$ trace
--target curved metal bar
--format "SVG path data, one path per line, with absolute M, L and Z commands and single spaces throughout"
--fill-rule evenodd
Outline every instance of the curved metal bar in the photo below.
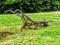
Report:
M 15 12 L 11 10 L 6 10 L 5 13 L 10 12 L 11 12 L 15 14 Z

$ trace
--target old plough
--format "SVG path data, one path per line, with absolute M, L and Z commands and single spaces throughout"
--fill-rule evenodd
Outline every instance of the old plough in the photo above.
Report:
M 20 31 L 24 31 L 21 29 L 25 29 L 26 27 L 30 29 L 37 29 L 38 26 L 46 26 L 44 27 L 48 26 L 48 22 L 46 20 L 40 21 L 35 21 L 30 18 L 21 11 L 18 9 L 14 10 L 16 11 L 7 10 L 4 12 L 11 12 L 15 14 L 20 17 L 21 17 L 23 24 L 20 30 Z M 33 26 L 33 27 L 32 28 L 32 26 Z

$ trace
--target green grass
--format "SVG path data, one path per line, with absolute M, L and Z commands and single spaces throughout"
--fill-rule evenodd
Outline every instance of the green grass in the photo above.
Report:
M 19 31 L 21 26 L 23 25 L 20 17 L 19 17 L 14 14 L 0 14 L 0 31 L 15 31 L 16 33 L 12 35 L 9 35 L 4 38 L 0 41 L 0 45 L 60 45 L 60 15 L 58 12 L 57 15 L 55 11 L 54 14 L 52 11 L 51 13 L 49 12 L 45 13 L 31 13 L 27 14 L 30 18 L 36 21 L 37 20 L 43 20 L 44 19 L 48 21 L 48 24 L 51 26 L 45 27 L 41 27 L 36 30 L 24 29 L 24 31 L 22 32 Z

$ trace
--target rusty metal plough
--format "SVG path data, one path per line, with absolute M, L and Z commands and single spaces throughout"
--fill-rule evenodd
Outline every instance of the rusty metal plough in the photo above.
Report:
M 20 30 L 23 31 L 21 30 L 27 27 L 30 29 L 37 29 L 38 26 L 42 26 L 41 25 L 46 27 L 47 25 L 48 27 L 48 22 L 46 20 L 40 21 L 35 21 L 30 18 L 21 11 L 18 9 L 14 10 L 16 11 L 7 10 L 4 12 L 11 12 L 15 14 L 20 17 L 21 17 L 23 24 L 23 25 Z M 32 27 L 30 26 L 34 26 L 34 28 Z

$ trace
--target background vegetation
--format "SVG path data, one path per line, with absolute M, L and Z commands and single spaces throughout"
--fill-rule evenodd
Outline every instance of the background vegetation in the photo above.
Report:
M 12 10 L 19 9 L 23 11 L 24 12 L 35 12 L 48 11 L 53 11 L 60 10 L 60 0 L 0 0 L 0 13 L 4 13 L 4 11 L 9 9 Z

